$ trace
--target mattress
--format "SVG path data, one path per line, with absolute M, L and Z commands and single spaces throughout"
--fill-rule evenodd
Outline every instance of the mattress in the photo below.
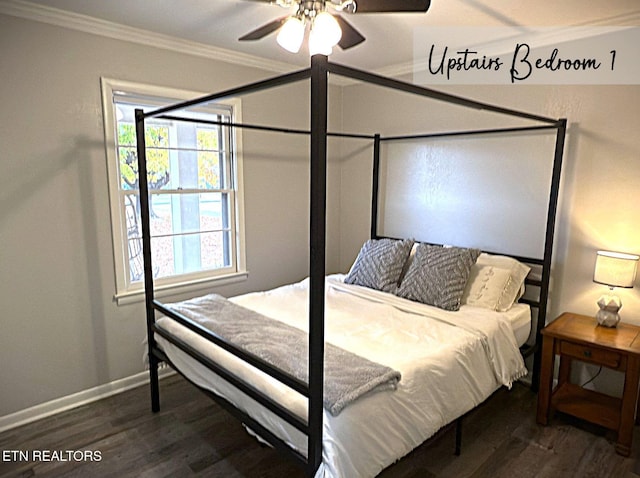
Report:
M 467 306 L 454 313 L 399 298 L 394 295 L 344 283 L 341 274 L 326 279 L 325 341 L 402 372 L 402 377 L 396 390 L 369 394 L 347 407 L 336 417 L 325 411 L 323 427 L 323 460 L 315 478 L 373 477 L 418 446 L 444 426 L 480 404 L 502 385 L 510 387 L 513 382 L 527 373 L 518 348 L 529 337 L 530 311 L 528 306 L 519 303 L 505 313 Z M 175 366 L 193 382 L 226 398 L 303 454 L 307 453 L 307 437 L 158 335 L 157 342 Z M 307 417 L 307 399 L 164 316 L 157 321 L 158 326 L 185 341 L 236 374 L 259 388 L 297 415 Z M 264 292 L 251 293 L 229 299 L 240 305 L 303 330 L 308 328 L 308 278 L 300 282 Z

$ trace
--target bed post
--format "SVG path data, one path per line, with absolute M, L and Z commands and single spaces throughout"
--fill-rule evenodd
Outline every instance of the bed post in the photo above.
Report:
M 310 248 L 309 301 L 309 398 L 308 419 L 309 425 L 308 448 L 308 475 L 313 476 L 320 465 L 322 460 L 323 410 L 324 342 L 325 263 L 326 227 L 326 149 L 327 127 L 327 55 L 314 55 L 311 59 L 311 112 L 310 125 L 311 129 L 310 150 Z
M 541 364 L 541 344 L 542 340 L 541 331 L 546 324 L 546 319 L 552 260 L 553 245 L 555 222 L 559 192 L 561 171 L 566 131 L 567 119 L 558 119 L 551 186 L 548 209 L 542 276 L 541 281 L 541 289 L 537 322 L 536 327 L 536 336 L 531 389 L 537 393 L 539 385 L 539 379 Z
M 372 193 L 371 216 L 371 226 L 370 239 L 377 239 L 378 217 L 379 178 L 380 152 L 380 143 L 381 139 L 380 134 L 375 134 L 374 137 L 373 162 L 372 175 Z
M 135 110 L 137 152 L 138 160 L 139 190 L 143 253 L 145 296 L 147 331 L 148 354 L 152 411 L 159 412 L 159 400 L 158 360 L 153 353 L 155 346 L 155 339 L 152 329 L 155 319 L 153 302 L 154 298 L 151 247 L 149 200 L 147 170 L 144 113 L 140 108 Z

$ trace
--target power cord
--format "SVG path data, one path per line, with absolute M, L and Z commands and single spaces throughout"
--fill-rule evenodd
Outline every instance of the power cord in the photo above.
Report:
M 597 372 L 591 378 L 581 385 L 581 387 L 583 387 L 592 382 L 598 377 L 602 370 L 603 366 L 599 366 L 599 368 Z

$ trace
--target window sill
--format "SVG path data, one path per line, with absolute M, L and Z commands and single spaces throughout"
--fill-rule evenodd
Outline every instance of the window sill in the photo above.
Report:
M 241 282 L 247 280 L 249 274 L 247 270 L 223 276 L 194 280 L 164 285 L 159 285 L 154 288 L 155 298 L 158 298 L 194 292 L 205 289 L 208 289 L 214 286 L 221 286 Z M 145 293 L 144 288 L 137 290 L 124 292 L 114 295 L 114 299 L 119 306 L 140 302 L 145 300 Z

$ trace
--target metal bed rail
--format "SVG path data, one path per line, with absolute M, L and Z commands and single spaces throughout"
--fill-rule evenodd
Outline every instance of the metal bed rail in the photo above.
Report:
M 185 379 L 222 407 L 249 428 L 259 435 L 281 453 L 290 458 L 299 465 L 304 467 L 308 465 L 307 457 L 293 448 L 288 444 L 282 440 L 244 411 L 238 409 L 235 405 L 225 398 L 197 384 L 184 374 L 171 361 L 161 349 L 156 348 L 152 351 L 155 358 L 166 363 L 170 366 Z M 209 366 L 217 366 L 212 361 Z

